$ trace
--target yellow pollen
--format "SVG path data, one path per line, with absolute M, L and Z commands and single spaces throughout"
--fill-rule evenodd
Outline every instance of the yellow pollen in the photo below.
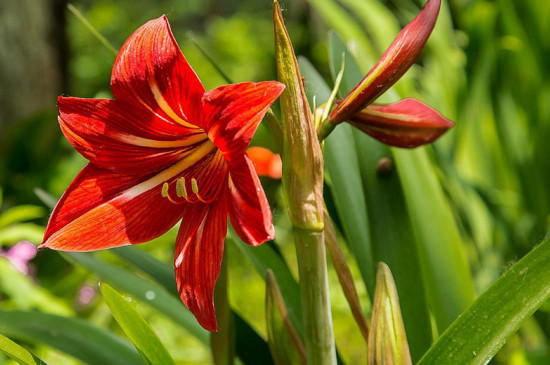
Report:
M 176 193 L 178 197 L 182 197 L 186 199 L 187 199 L 187 193 L 185 185 L 185 179 L 186 178 L 182 177 L 176 180 Z
M 193 178 L 191 180 L 192 189 L 193 193 L 197 194 L 199 193 L 198 189 L 198 185 L 196 180 L 197 179 Z
M 167 182 L 165 182 L 162 187 L 162 189 L 161 193 L 162 197 L 166 198 L 168 196 L 168 192 L 169 186 Z

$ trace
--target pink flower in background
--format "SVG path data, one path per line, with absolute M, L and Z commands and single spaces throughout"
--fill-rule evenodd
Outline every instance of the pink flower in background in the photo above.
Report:
M 29 263 L 36 255 L 37 251 L 37 247 L 30 242 L 26 241 L 21 241 L 12 247 L 5 251 L 0 248 L 0 256 L 8 259 L 14 266 L 17 270 L 27 275 L 32 271 L 32 267 Z

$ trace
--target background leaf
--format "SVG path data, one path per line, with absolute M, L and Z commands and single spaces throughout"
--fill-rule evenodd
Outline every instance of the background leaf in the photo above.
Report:
M 0 321 L 3 333 L 10 337 L 33 342 L 39 342 L 55 348 L 87 363 L 100 365 L 105 364 L 142 364 L 141 358 L 131 344 L 103 329 L 92 325 L 81 319 L 60 316 L 36 312 L 10 311 L 0 310 Z

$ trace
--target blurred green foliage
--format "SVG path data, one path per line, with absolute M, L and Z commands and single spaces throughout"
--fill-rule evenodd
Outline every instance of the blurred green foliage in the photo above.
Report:
M 420 98 L 457 123 L 454 129 L 432 147 L 421 150 L 424 157 L 404 157 L 409 151 L 394 152 L 397 162 L 429 162 L 444 201 L 452 212 L 452 230 L 458 230 L 460 249 L 465 251 L 477 294 L 482 293 L 504 270 L 532 249 L 548 232 L 550 197 L 550 53 L 550 2 L 538 0 L 452 0 L 443 2 L 440 17 L 421 59 L 383 101 L 391 101 L 399 95 Z M 136 1 L 76 0 L 72 3 L 117 50 L 131 33 L 149 19 L 167 14 L 179 45 L 208 90 L 226 82 L 191 42 L 196 41 L 235 82 L 276 79 L 271 20 L 271 1 L 159 0 Z M 0 212 L 0 245 L 5 249 L 24 239 L 39 244 L 50 206 L 36 188 L 57 199 L 87 161 L 73 151 L 58 129 L 54 101 L 49 109 L 13 124 L 0 134 L 0 186 L 3 190 Z M 404 24 L 414 17 L 423 1 L 401 0 L 306 0 L 281 2 L 296 53 L 309 59 L 330 85 L 328 29 L 333 28 L 345 42 L 363 72 L 368 70 Z M 124 351 L 131 349 L 98 292 L 97 281 L 106 275 L 77 264 L 56 252 L 42 250 L 32 262 L 35 274 L 31 278 L 14 269 L 8 261 L 0 257 L 0 314 L 12 311 L 38 311 L 70 318 L 82 318 L 89 324 L 120 337 Z M 265 179 L 263 183 L 273 208 L 278 241 L 254 254 L 229 239 L 230 300 L 234 312 L 248 322 L 248 327 L 265 339 L 263 264 L 280 265 L 286 283 L 277 277 L 283 292 L 295 290 L 296 268 L 294 250 L 289 233 L 290 227 L 278 181 Z M 89 98 L 110 97 L 109 80 L 114 57 L 68 10 L 66 31 L 69 48 L 66 94 Z M 493 361 L 499 364 L 544 364 L 550 362 L 550 307 L 547 303 L 527 322 Z M 205 364 L 211 362 L 206 344 L 190 335 L 189 328 L 182 327 L 140 298 L 137 307 L 178 364 Z M 331 268 L 331 292 L 337 345 L 344 362 L 351 364 L 364 362 L 366 350 Z M 341 240 L 350 243 L 343 247 L 351 266 L 365 311 L 371 310 L 364 279 L 363 261 L 356 262 L 358 242 L 350 242 L 346 215 L 331 175 L 326 189 L 327 203 L 341 232 Z M 19 335 L 17 342 L 48 363 L 79 364 L 77 360 L 29 335 Z M 122 256 L 103 252 L 92 255 L 103 269 L 112 265 L 161 287 L 159 278 Z M 175 232 L 171 232 L 139 248 L 159 260 L 163 271 L 171 270 Z M 261 126 L 254 144 L 274 146 L 268 131 Z M 375 195 L 364 199 L 371 224 L 376 224 Z M 373 166 L 358 150 L 352 151 L 361 170 Z M 369 230 L 376 252 L 383 257 L 384 247 Z M 414 178 L 414 171 L 400 172 L 400 177 Z M 372 145 L 363 151 L 380 151 L 380 146 Z M 400 271 L 392 267 L 398 287 Z M 435 218 L 418 215 L 417 219 L 427 221 Z M 0 363 L 10 363 L 0 352 Z M 401 182 L 406 197 L 407 179 Z M 414 312 L 411 308 L 403 308 L 403 314 Z M 428 340 L 423 339 L 418 348 L 425 347 Z

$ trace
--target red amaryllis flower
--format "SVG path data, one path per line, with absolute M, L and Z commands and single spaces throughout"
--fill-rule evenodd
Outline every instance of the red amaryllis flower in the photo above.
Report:
M 249 244 L 258 245 L 274 237 L 270 208 L 258 177 L 245 151 L 257 127 L 267 110 L 284 89 L 284 85 L 277 82 L 243 83 L 223 86 L 207 92 L 179 49 L 164 16 L 148 22 L 131 35 L 118 54 L 112 71 L 111 87 L 115 100 L 85 99 L 62 97 L 58 98 L 59 124 L 68 141 L 90 162 L 74 180 L 56 206 L 50 218 L 42 247 L 71 251 L 89 251 L 145 242 L 162 234 L 182 219 L 176 243 L 175 268 L 178 290 L 183 301 L 204 328 L 213 331 L 217 330 L 213 301 L 213 293 L 221 263 L 228 215 L 238 235 Z
M 362 80 L 337 106 L 329 115 L 329 119 L 332 124 L 337 124 L 347 120 L 357 127 L 383 142 L 390 145 L 409 148 L 432 142 L 454 124 L 443 118 L 434 110 L 421 102 L 410 99 L 404 100 L 398 103 L 386 105 L 369 105 L 401 78 L 417 59 L 433 29 L 440 9 L 440 0 L 429 0 L 417 17 L 406 26 L 395 39 L 377 63 Z

